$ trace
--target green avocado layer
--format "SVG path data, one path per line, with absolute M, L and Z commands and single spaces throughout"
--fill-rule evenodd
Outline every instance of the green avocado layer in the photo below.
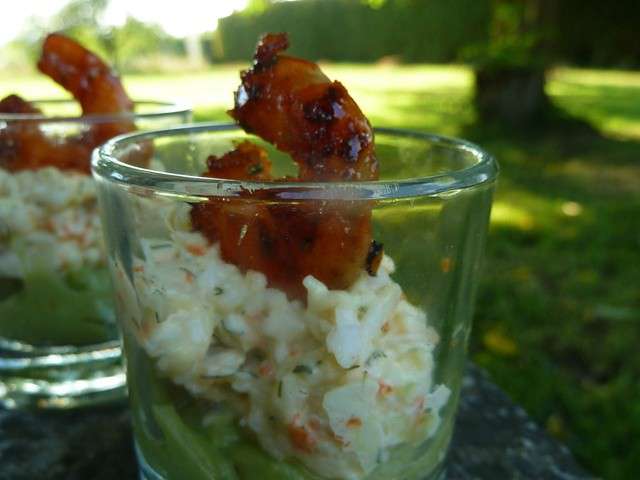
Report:
M 64 275 L 47 269 L 37 269 L 29 271 L 22 280 L 10 279 L 0 279 L 0 336 L 36 345 L 85 345 L 103 342 L 116 337 L 115 316 L 112 304 L 112 293 L 107 268 L 85 268 Z
M 145 458 L 152 468 L 168 480 L 187 478 L 194 480 L 315 480 L 319 478 L 300 466 L 277 460 L 263 451 L 248 434 L 239 427 L 237 418 L 228 408 L 220 407 L 215 415 L 211 415 L 212 407 L 192 398 L 187 392 L 158 377 L 145 354 L 132 345 L 136 352 L 128 350 L 128 381 L 137 443 Z M 206 414 L 207 418 L 206 427 L 202 421 Z

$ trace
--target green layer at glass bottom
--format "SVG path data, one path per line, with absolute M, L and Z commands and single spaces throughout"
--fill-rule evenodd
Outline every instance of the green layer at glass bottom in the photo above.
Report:
M 186 392 L 157 377 L 149 364 L 134 373 L 130 370 L 133 366 L 130 360 L 128 364 L 129 393 L 132 404 L 134 429 L 138 445 L 146 460 L 155 471 L 167 480 L 187 478 L 191 480 L 253 480 L 257 478 L 264 480 L 320 480 L 317 476 L 312 475 L 299 466 L 275 460 L 259 448 L 236 424 L 237 419 L 231 412 L 222 410 L 216 416 L 210 416 L 207 425 L 203 425 L 206 405 L 194 399 Z
M 40 346 L 59 345 L 86 345 L 99 343 L 116 338 L 114 314 L 112 303 L 112 293 L 107 268 L 86 268 L 63 274 L 44 269 L 29 271 L 22 280 L 1 278 L 0 283 L 0 337 Z
M 145 460 L 153 470 L 166 480 L 187 478 L 193 480 L 324 480 L 299 464 L 279 460 L 264 452 L 250 433 L 238 426 L 238 420 L 231 411 L 219 408 L 213 416 L 211 404 L 194 398 L 184 390 L 159 377 L 148 356 L 125 335 L 125 346 L 129 392 L 132 407 L 135 436 L 139 448 Z M 452 431 L 453 417 L 443 423 L 437 435 L 419 450 L 414 447 L 399 448 L 392 453 L 392 460 L 367 476 L 366 480 L 417 479 L 427 479 L 440 471 Z M 208 422 L 202 422 L 206 415 Z

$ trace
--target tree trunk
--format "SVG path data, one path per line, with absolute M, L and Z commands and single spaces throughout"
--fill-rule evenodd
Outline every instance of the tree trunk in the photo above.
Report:
M 480 69 L 475 72 L 475 94 L 474 101 L 480 120 L 496 121 L 516 126 L 524 126 L 541 118 L 550 105 L 549 100 L 545 92 L 545 71 L 538 69 L 507 67 L 495 68 Z

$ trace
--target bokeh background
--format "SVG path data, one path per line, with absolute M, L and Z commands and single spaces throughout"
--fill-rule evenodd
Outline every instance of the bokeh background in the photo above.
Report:
M 240 69 L 246 67 L 259 34 L 269 31 L 289 31 L 292 44 L 291 52 L 320 62 L 329 75 L 345 84 L 374 125 L 410 128 L 464 137 L 481 144 L 498 158 L 502 171 L 492 217 L 485 270 L 478 301 L 470 356 L 553 435 L 568 445 L 582 464 L 599 476 L 613 479 L 640 478 L 640 122 L 640 2 L 632 0 L 312 0 L 283 1 L 249 0 L 163 2 L 140 0 L 24 0 L 3 4 L 0 24 L 0 97 L 15 92 L 27 98 L 63 97 L 67 94 L 34 69 L 43 35 L 51 31 L 64 31 L 105 57 L 120 71 L 133 98 L 182 99 L 195 105 L 196 120 L 226 120 Z

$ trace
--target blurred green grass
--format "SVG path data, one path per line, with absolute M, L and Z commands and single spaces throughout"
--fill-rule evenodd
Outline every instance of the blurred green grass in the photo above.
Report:
M 457 66 L 325 65 L 330 77 L 340 79 L 350 90 L 374 125 L 420 129 L 448 135 L 462 135 L 481 144 L 498 158 L 502 171 L 494 206 L 483 279 L 479 293 L 471 351 L 474 359 L 489 370 L 496 381 L 532 414 L 549 432 L 568 444 L 581 462 L 595 473 L 608 478 L 636 478 L 640 473 L 640 364 L 637 346 L 640 330 L 640 72 L 559 69 L 552 72 L 547 90 L 558 107 L 593 124 L 597 132 L 573 131 L 561 127 L 519 135 L 477 123 L 472 105 L 473 77 L 469 69 Z M 151 99 L 181 99 L 196 105 L 196 120 L 225 120 L 237 82 L 239 66 L 222 66 L 207 72 L 148 76 L 135 74 L 125 80 L 133 97 Z M 15 90 L 29 98 L 57 97 L 65 95 L 45 78 L 0 76 L 0 97 Z

